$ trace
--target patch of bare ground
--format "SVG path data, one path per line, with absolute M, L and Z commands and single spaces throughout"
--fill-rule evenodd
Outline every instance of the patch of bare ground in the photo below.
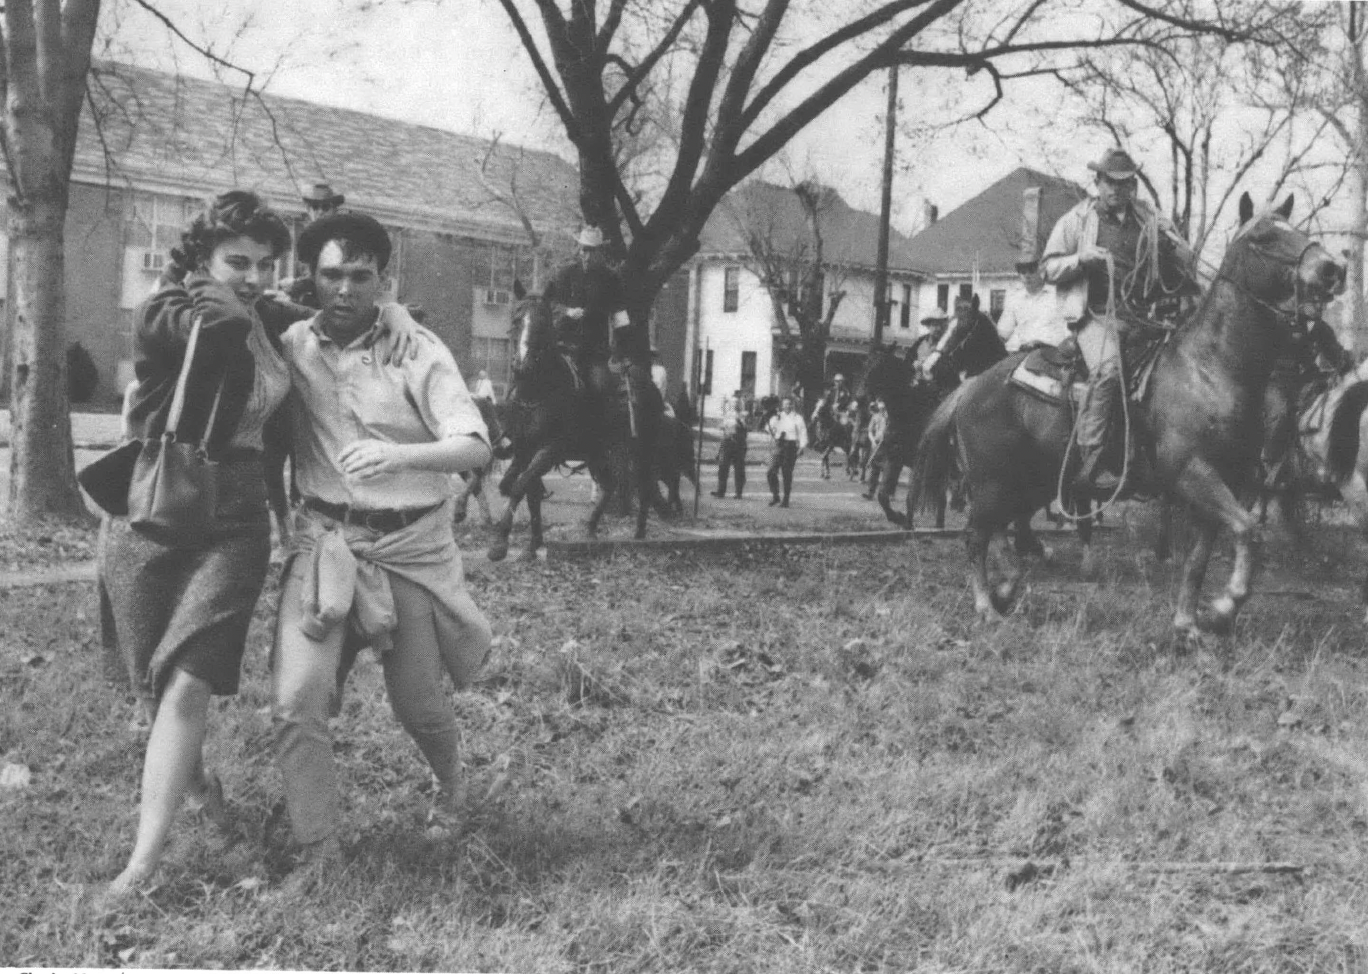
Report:
M 1261 585 L 1312 594 L 1255 596 L 1232 638 L 1189 650 L 1168 640 L 1172 575 L 1120 531 L 1107 537 L 1096 581 L 1079 578 L 1077 549 L 1064 539 L 1055 567 L 1034 567 L 1019 611 L 996 626 L 974 625 L 956 540 L 890 546 L 741 548 L 729 552 L 622 554 L 581 562 L 513 563 L 470 580 L 499 633 L 493 657 L 475 691 L 455 696 L 474 795 L 466 822 L 452 831 L 425 825 L 431 784 L 416 751 L 390 715 L 373 661 L 353 675 L 335 731 L 346 806 L 346 868 L 305 896 L 287 889 L 288 839 L 271 755 L 266 653 L 274 590 L 257 611 L 240 696 L 214 704 L 208 753 L 231 799 L 237 830 L 230 839 L 189 813 L 176 825 L 174 849 L 151 890 L 115 912 L 91 912 L 88 888 L 113 876 L 131 847 L 143 734 L 131 699 L 104 678 L 89 584 L 0 594 L 8 636 L 0 650 L 0 762 L 29 769 L 28 784 L 0 790 L 0 955 L 20 965 L 384 970 L 605 971 L 1284 972 L 1368 969 L 1368 884 L 1362 851 L 1368 835 L 1368 692 L 1359 609 L 1348 592 L 1358 552 L 1346 549 L 1337 568 L 1289 557 L 1270 540 Z

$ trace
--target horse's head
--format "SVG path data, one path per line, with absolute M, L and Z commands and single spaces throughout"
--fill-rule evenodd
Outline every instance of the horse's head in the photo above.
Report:
M 536 294 L 525 292 L 519 283 L 515 285 L 515 296 L 517 300 L 513 307 L 510 329 L 513 347 L 512 366 L 515 375 L 523 374 L 531 369 L 542 352 L 554 346 L 555 340 L 555 330 L 551 305 Z
M 1239 201 L 1240 228 L 1228 248 L 1221 275 L 1244 288 L 1266 303 L 1281 303 L 1289 299 L 1323 301 L 1343 290 L 1346 277 L 1345 267 L 1335 260 L 1322 245 L 1288 222 L 1293 204 L 1292 195 L 1278 208 L 1255 213 L 1251 198 L 1246 192 Z

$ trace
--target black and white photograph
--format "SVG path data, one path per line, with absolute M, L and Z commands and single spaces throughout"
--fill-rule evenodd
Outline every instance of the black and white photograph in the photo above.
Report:
M 1355 974 L 1368 968 L 1368 2 L 1361 0 L 54 0 L 0 2 L 0 886 L 0 970 L 417 971 L 528 974 Z

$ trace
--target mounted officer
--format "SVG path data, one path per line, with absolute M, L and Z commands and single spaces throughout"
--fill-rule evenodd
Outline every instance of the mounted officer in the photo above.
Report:
M 620 275 L 608 262 L 603 233 L 596 227 L 586 225 L 578 235 L 578 258 L 560 267 L 545 289 L 544 300 L 550 303 L 556 322 L 558 342 L 572 357 L 581 377 L 592 382 L 593 369 L 607 364 L 611 349 L 611 332 L 615 322 L 624 319 L 624 291 Z
M 1087 165 L 1095 174 L 1097 195 L 1084 200 L 1062 216 L 1053 229 L 1040 263 L 1044 280 L 1055 285 L 1062 315 L 1076 341 L 1091 375 L 1091 389 L 1077 420 L 1077 441 L 1082 461 L 1073 487 L 1084 496 L 1114 494 L 1121 486 L 1119 473 L 1106 469 L 1107 435 L 1123 393 L 1122 344 L 1127 334 L 1152 322 L 1173 299 L 1195 291 L 1191 249 L 1172 224 L 1136 196 L 1138 166 L 1121 148 L 1110 148 L 1095 162 Z
M 579 251 L 576 259 L 560 267 L 547 285 L 542 299 L 550 303 L 556 324 L 558 344 L 569 357 L 580 380 L 592 390 L 600 407 L 625 388 L 634 427 L 643 417 L 639 410 L 644 405 L 652 418 L 663 414 L 664 401 L 651 378 L 650 344 L 644 329 L 632 325 L 625 309 L 625 290 L 619 270 L 609 262 L 603 232 L 595 226 L 584 226 L 577 239 Z
M 937 342 L 934 351 L 920 364 L 924 375 L 933 377 L 940 362 L 945 361 L 956 377 L 949 384 L 956 385 L 960 375 L 971 377 L 979 374 L 1006 356 L 1007 352 L 991 318 L 980 310 L 979 297 L 962 295 L 955 301 L 955 316 Z

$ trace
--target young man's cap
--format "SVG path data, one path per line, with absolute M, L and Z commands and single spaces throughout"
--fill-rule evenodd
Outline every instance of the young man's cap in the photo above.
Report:
M 334 191 L 328 182 L 319 182 L 314 184 L 311 190 L 302 197 L 304 203 L 317 205 L 321 207 L 337 207 L 345 203 L 345 197 L 341 194 Z

